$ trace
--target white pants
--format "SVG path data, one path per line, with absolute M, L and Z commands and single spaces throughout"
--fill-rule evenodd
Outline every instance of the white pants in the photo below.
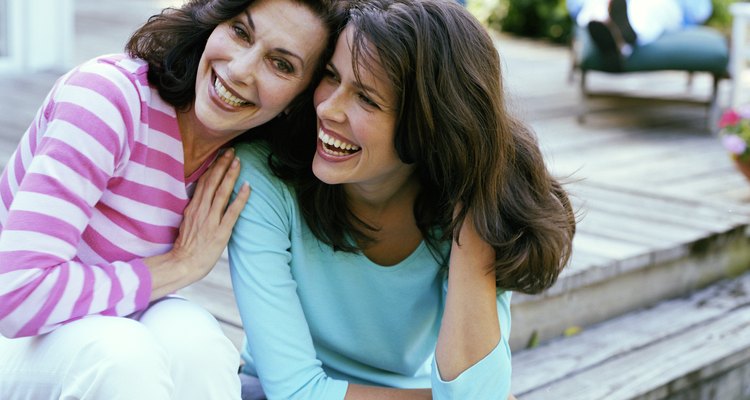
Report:
M 681 29 L 684 18 L 683 11 L 677 1 L 673 0 L 628 0 L 628 19 L 637 36 L 637 45 L 644 45 L 654 41 L 664 33 Z M 576 18 L 577 24 L 584 27 L 592 20 L 604 21 L 609 17 L 608 10 L 609 0 L 587 0 Z
M 234 346 L 223 333 L 213 316 L 203 309 L 183 299 L 170 298 L 156 303 L 142 313 L 139 320 L 119 317 L 94 316 L 69 323 L 48 334 L 30 338 L 8 339 L 0 336 L 0 400 L 88 399 L 105 400 L 165 400 L 169 399 L 232 400 L 240 399 L 240 384 L 237 372 L 240 357 Z

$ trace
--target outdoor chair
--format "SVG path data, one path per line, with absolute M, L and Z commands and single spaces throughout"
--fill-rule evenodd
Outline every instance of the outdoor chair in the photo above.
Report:
M 643 46 L 635 46 L 631 55 L 625 59 L 621 70 L 614 71 L 607 69 L 601 55 L 587 31 L 581 28 L 576 28 L 572 45 L 573 63 L 570 76 L 571 81 L 576 71 L 580 71 L 580 91 L 586 98 L 595 95 L 586 88 L 586 76 L 589 71 L 596 71 L 614 74 L 624 74 L 642 72 L 675 70 L 688 72 L 688 86 L 692 83 L 693 73 L 710 73 L 713 79 L 710 98 L 699 103 L 707 105 L 710 127 L 718 117 L 718 90 L 720 79 L 729 78 L 729 50 L 726 38 L 715 29 L 704 26 L 693 26 L 680 31 L 667 33 L 655 41 Z M 579 115 L 579 121 L 583 121 L 583 115 Z

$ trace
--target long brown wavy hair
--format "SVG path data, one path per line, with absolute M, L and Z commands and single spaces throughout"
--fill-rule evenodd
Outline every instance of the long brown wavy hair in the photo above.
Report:
M 132 35 L 125 47 L 129 55 L 147 61 L 149 65 L 148 74 L 149 83 L 157 88 L 161 98 L 182 112 L 190 108 L 195 98 L 195 84 L 198 66 L 208 38 L 216 26 L 235 17 L 246 9 L 255 0 L 192 0 L 177 8 L 166 8 L 160 14 L 154 15 Z M 316 65 L 311 86 L 295 98 L 290 106 L 289 114 L 307 121 L 314 121 L 314 111 L 310 111 L 312 107 L 312 93 L 333 50 L 336 39 L 345 19 L 343 0 L 292 0 L 310 9 L 313 14 L 320 18 L 328 32 L 327 44 L 324 53 Z
M 402 161 L 414 164 L 421 187 L 414 208 L 417 225 L 434 254 L 440 245 L 457 235 L 464 220 L 470 215 L 479 234 L 496 252 L 494 271 L 498 288 L 535 294 L 551 286 L 569 259 L 575 227 L 575 216 L 565 190 L 547 170 L 534 133 L 506 110 L 499 55 L 488 33 L 464 8 L 451 0 L 353 0 L 349 6 L 349 24 L 355 30 L 352 46 L 354 70 L 380 64 L 397 94 L 396 150 Z M 368 229 L 349 210 L 341 185 L 327 185 L 315 178 L 311 171 L 316 136 L 308 130 L 293 140 L 305 142 L 304 146 L 288 147 L 289 139 L 279 140 L 273 148 L 272 166 L 278 175 L 292 182 L 297 191 L 299 204 L 309 226 L 319 239 L 342 251 L 358 251 L 357 243 L 367 243 Z M 463 205 L 455 217 L 456 205 Z

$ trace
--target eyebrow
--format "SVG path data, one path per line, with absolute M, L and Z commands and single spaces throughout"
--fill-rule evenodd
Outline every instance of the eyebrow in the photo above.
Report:
M 384 107 L 388 106 L 388 103 L 385 97 L 378 91 L 374 88 L 370 86 L 364 84 L 360 81 L 355 81 L 354 87 L 378 98 L 380 105 Z
M 353 86 L 357 89 L 373 95 L 377 97 L 381 107 L 387 108 L 388 106 L 387 102 L 384 96 L 381 95 L 378 91 L 371 87 L 367 85 L 362 84 L 362 82 L 356 81 Z M 327 64 L 328 67 L 332 69 L 335 74 L 340 77 L 340 74 L 335 66 L 332 61 Z
M 303 70 L 305 66 L 305 62 L 302 57 L 286 49 L 282 48 L 275 48 L 272 50 L 294 58 L 297 58 L 302 65 Z M 249 8 L 245 9 L 244 13 L 246 17 L 246 21 L 250 28 L 254 33 L 255 27 Z
M 379 98 L 381 103 L 386 103 L 385 99 L 378 91 L 371 87 L 363 84 L 361 83 L 356 83 L 355 86 L 356 87 L 365 92 L 373 95 Z

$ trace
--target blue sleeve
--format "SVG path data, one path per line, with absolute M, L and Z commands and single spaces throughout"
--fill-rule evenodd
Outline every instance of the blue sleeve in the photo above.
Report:
M 498 313 L 501 330 L 501 338 L 498 344 L 489 354 L 451 381 L 445 381 L 441 379 L 436 361 L 433 358 L 431 380 L 433 400 L 472 399 L 505 400 L 509 396 L 511 388 L 511 352 L 509 344 L 510 326 L 511 321 L 510 314 L 511 292 L 504 292 L 498 295 Z
M 712 13 L 712 2 L 709 0 L 680 0 L 680 5 L 682 9 L 684 17 L 684 25 L 688 26 L 693 25 L 699 25 L 705 23 L 710 17 Z
M 575 20 L 578 14 L 581 10 L 585 1 L 586 0 L 566 0 L 566 6 L 571 18 Z
M 294 198 L 288 188 L 271 174 L 267 166 L 265 149 L 257 145 L 239 145 L 236 153 L 241 160 L 242 170 L 236 191 L 242 182 L 247 181 L 252 189 L 251 195 L 235 226 L 228 248 L 231 270 L 232 283 L 246 335 L 247 349 L 253 359 L 255 369 L 268 399 L 301 399 L 338 400 L 344 398 L 348 385 L 346 381 L 332 379 L 327 376 L 317 358 L 307 322 L 296 289 L 297 285 L 291 273 L 290 265 L 291 255 L 290 250 L 294 211 Z

